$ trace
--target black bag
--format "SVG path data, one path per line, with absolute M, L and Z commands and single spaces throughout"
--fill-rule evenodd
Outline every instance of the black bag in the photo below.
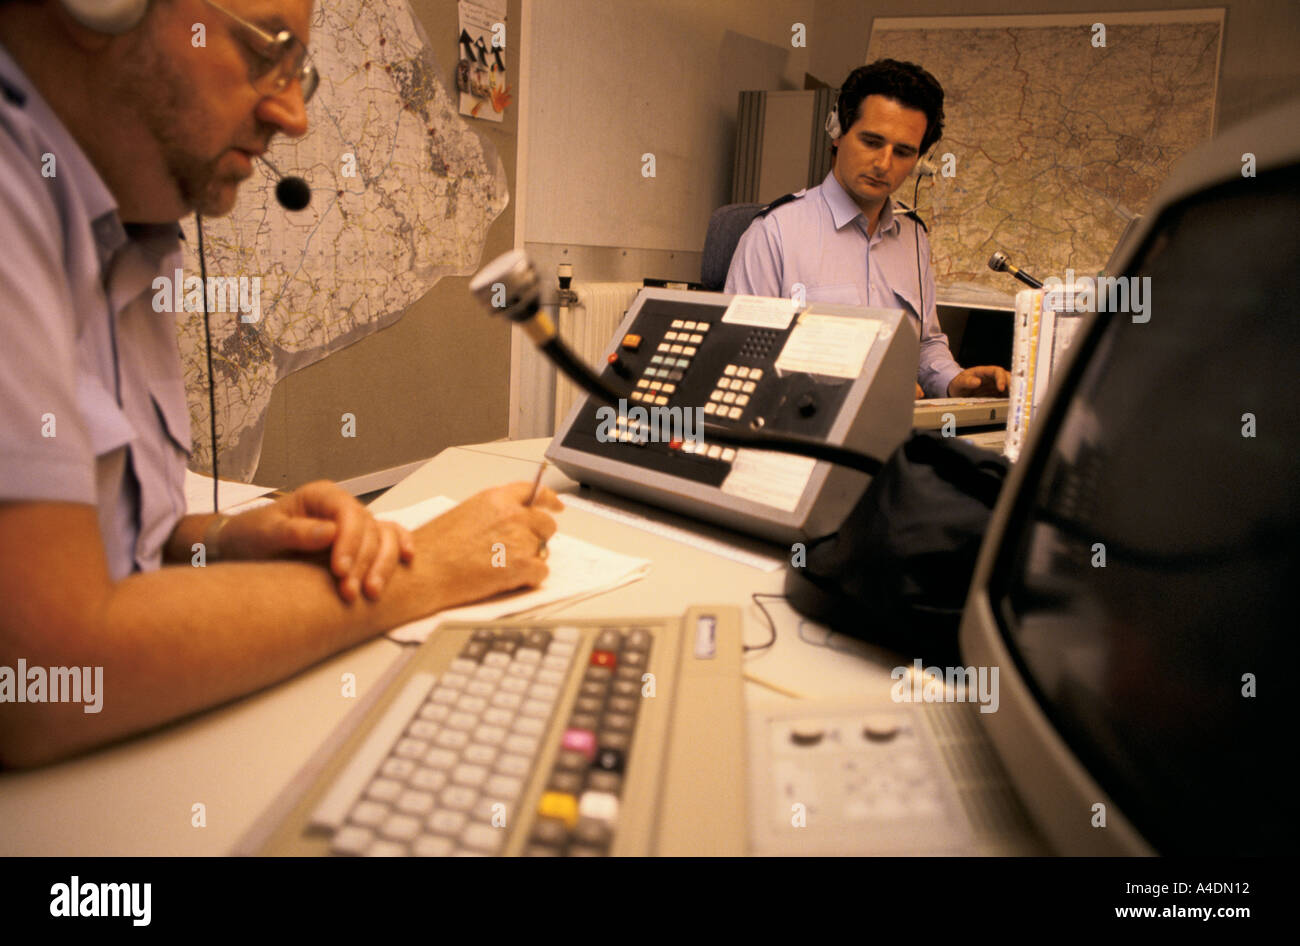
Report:
M 1006 458 L 958 439 L 917 431 L 891 455 L 837 532 L 807 543 L 806 565 L 789 567 L 784 592 L 794 608 L 840 632 L 929 661 L 948 664 L 958 660 L 957 631 L 981 542 L 1008 468 Z

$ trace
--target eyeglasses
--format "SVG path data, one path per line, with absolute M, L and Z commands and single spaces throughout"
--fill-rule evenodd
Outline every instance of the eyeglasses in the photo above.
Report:
M 254 36 L 260 45 L 247 44 L 257 59 L 251 66 L 249 79 L 254 89 L 263 95 L 274 95 L 280 93 L 296 79 L 300 81 L 304 104 L 310 101 L 319 84 L 319 73 L 309 58 L 307 49 L 291 31 L 284 30 L 271 34 L 211 0 L 204 0 L 208 5 L 233 19 Z

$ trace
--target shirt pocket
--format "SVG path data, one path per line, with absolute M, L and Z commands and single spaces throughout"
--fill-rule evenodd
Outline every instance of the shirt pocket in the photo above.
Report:
M 806 302 L 819 302 L 833 304 L 858 305 L 862 304 L 859 291 L 854 283 L 816 286 L 810 287 L 806 290 Z
M 169 379 L 153 378 L 148 383 L 151 398 L 170 441 L 187 458 L 192 454 L 192 440 L 188 405 L 183 384 L 179 379 Z
M 77 401 L 88 435 L 92 452 L 98 458 L 128 445 L 135 438 L 136 432 L 128 419 L 114 398 L 95 376 L 82 374 L 77 380 L 76 389 Z

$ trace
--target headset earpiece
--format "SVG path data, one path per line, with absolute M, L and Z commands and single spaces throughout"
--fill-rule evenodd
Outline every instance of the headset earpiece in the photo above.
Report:
M 827 133 L 832 140 L 836 140 L 842 136 L 842 131 L 839 119 L 837 106 L 833 106 L 827 117 L 825 125 L 825 129 Z
M 86 28 L 106 34 L 118 35 L 128 32 L 137 26 L 143 18 L 148 8 L 149 0 L 60 0 L 63 7 L 74 20 Z

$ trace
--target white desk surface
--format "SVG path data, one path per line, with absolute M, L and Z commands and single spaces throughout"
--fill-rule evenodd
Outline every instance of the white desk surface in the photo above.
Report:
M 357 701 L 341 695 L 342 674 L 355 673 L 358 698 L 364 695 L 401 652 L 402 646 L 381 637 L 347 650 L 274 687 L 113 746 L 40 770 L 0 775 L 0 855 L 226 855 Z M 648 578 L 566 607 L 559 616 L 618 617 L 677 615 L 693 604 L 733 604 L 742 608 L 748 645 L 768 640 L 768 627 L 750 597 L 753 592 L 781 593 L 785 573 L 766 572 L 581 509 L 558 514 L 559 530 L 611 549 L 653 560 Z M 826 629 L 807 623 L 799 637 L 800 618 L 780 600 L 764 601 L 777 624 L 777 644 L 747 657 L 745 673 L 805 697 L 849 698 L 887 693 L 896 656 L 836 635 L 833 648 L 818 645 L 827 639 Z M 373 504 L 376 511 L 398 508 L 435 495 L 463 499 L 485 487 L 513 480 L 532 481 L 548 441 L 540 439 L 449 448 L 392 488 Z M 641 506 L 643 513 L 716 539 L 728 533 Z M 751 707 L 788 698 L 750 681 L 745 696 Z M 551 466 L 543 481 L 562 494 L 576 492 L 578 485 Z M 789 555 L 782 547 L 744 540 L 771 555 Z M 196 804 L 203 806 L 206 826 L 194 826 Z

